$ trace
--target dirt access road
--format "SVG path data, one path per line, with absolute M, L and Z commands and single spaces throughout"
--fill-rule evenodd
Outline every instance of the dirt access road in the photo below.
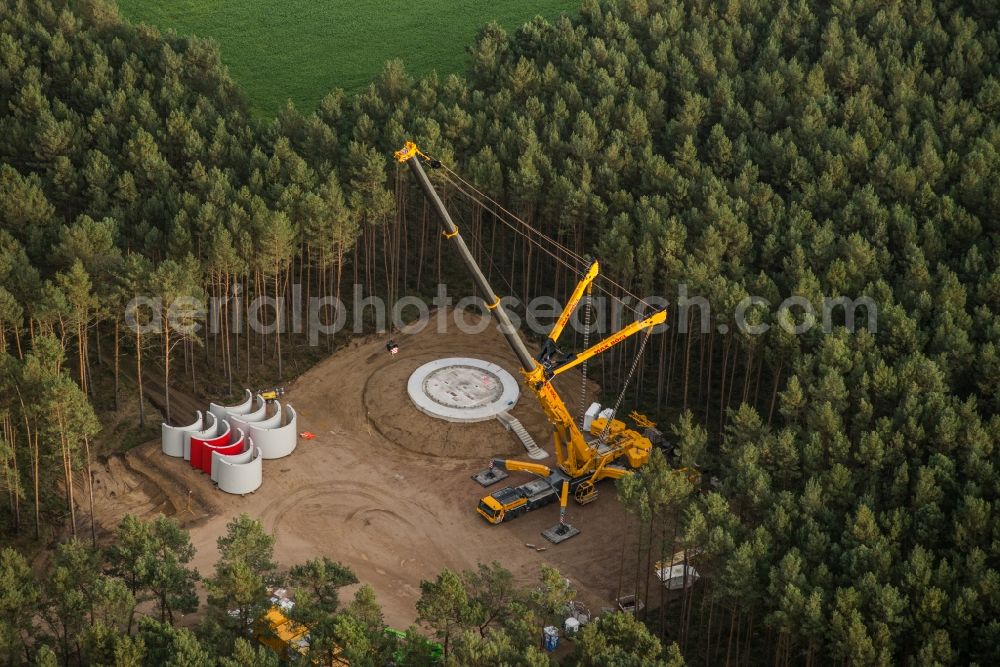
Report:
M 395 358 L 386 353 L 384 335 L 354 342 L 313 367 L 288 388 L 284 400 L 299 412 L 299 430 L 316 433 L 314 441 L 301 440 L 294 454 L 284 459 L 264 462 L 264 486 L 247 497 L 231 497 L 213 488 L 209 479 L 182 461 L 161 456 L 158 442 L 148 443 L 129 453 L 129 469 L 145 481 L 104 500 L 104 517 L 112 521 L 125 505 L 171 507 L 192 532 L 198 570 L 208 575 L 217 556 L 216 541 L 232 518 L 244 511 L 259 519 L 277 536 L 276 557 L 284 567 L 322 555 L 345 563 L 376 590 L 389 624 L 404 628 L 415 619 L 420 580 L 434 577 L 442 568 L 473 569 L 477 563 L 498 560 L 524 584 L 536 580 L 542 563 L 550 563 L 568 577 L 593 612 L 611 604 L 618 591 L 625 517 L 609 481 L 601 485 L 601 498 L 584 508 L 571 502 L 567 519 L 583 530 L 581 535 L 557 547 L 547 543 L 539 532 L 558 521 L 558 506 L 551 505 L 496 527 L 488 524 L 473 510 L 485 491 L 469 477 L 495 456 L 527 459 L 522 445 L 496 421 L 462 425 L 439 421 L 415 410 L 406 393 L 406 379 L 418 365 L 445 356 L 470 356 L 498 363 L 519 378 L 517 361 L 493 326 L 476 335 L 462 334 L 451 321 L 447 334 L 438 334 L 433 320 L 423 331 L 394 333 L 401 352 Z M 512 412 L 551 456 L 544 462 L 552 465 L 550 428 L 532 395 L 524 392 Z M 581 389 L 579 375 L 570 372 L 559 390 L 575 412 Z M 143 493 L 151 481 L 171 502 L 137 503 L 131 495 Z M 515 472 L 506 482 L 520 484 L 531 476 Z M 632 582 L 626 575 L 625 590 L 631 590 Z M 547 548 L 540 552 L 526 544 Z

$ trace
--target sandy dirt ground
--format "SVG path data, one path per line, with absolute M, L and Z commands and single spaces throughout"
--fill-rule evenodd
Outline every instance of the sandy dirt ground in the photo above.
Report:
M 190 529 L 197 552 L 195 566 L 207 576 L 217 557 L 216 541 L 229 521 L 243 511 L 259 519 L 276 535 L 276 558 L 284 567 L 322 555 L 345 563 L 376 590 L 390 626 L 405 627 L 415 620 L 420 580 L 434 577 L 442 568 L 471 569 L 479 562 L 498 560 L 524 584 L 536 580 L 542 563 L 552 564 L 568 577 L 592 612 L 611 605 L 618 591 L 625 517 L 610 482 L 602 483 L 599 501 L 583 507 L 570 502 L 567 519 L 583 531 L 578 537 L 553 547 L 539 533 L 558 521 L 558 505 L 551 505 L 498 526 L 488 525 L 473 509 L 486 491 L 469 477 L 487 465 L 490 456 L 528 458 L 521 444 L 496 421 L 467 425 L 451 424 L 425 415 L 412 406 L 406 392 L 406 379 L 421 363 L 447 356 L 471 356 L 498 363 L 520 379 L 516 360 L 492 325 L 481 334 L 463 335 L 452 322 L 448 334 L 438 334 L 433 320 L 423 331 L 394 333 L 401 352 L 394 358 L 385 351 L 386 335 L 357 340 L 321 362 L 288 387 L 284 401 L 296 407 L 300 431 L 313 431 L 315 440 L 300 440 L 295 453 L 281 460 L 265 461 L 263 487 L 244 498 L 217 491 L 206 475 L 160 453 L 158 440 L 111 459 L 96 473 L 97 515 L 109 530 L 126 511 L 146 516 L 160 511 L 175 516 Z M 551 456 L 544 462 L 552 465 L 550 428 L 532 395 L 523 392 L 512 412 Z M 573 412 L 577 411 L 581 389 L 580 376 L 571 372 L 557 386 Z M 531 478 L 526 473 L 515 473 L 504 483 L 519 484 Z

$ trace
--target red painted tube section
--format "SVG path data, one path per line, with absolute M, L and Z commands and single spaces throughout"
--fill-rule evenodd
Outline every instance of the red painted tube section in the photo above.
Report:
M 216 446 L 205 444 L 202 450 L 201 470 L 207 474 L 211 475 L 213 458 L 212 452 L 218 452 L 222 455 L 232 455 L 242 453 L 244 446 L 242 436 L 238 441 Z
M 210 472 L 211 456 L 209 448 L 217 448 L 230 444 L 230 432 L 228 428 L 222 435 L 207 439 L 192 437 L 190 451 L 191 456 L 190 461 L 192 467 Z M 206 469 L 204 458 L 208 458 L 208 468 Z

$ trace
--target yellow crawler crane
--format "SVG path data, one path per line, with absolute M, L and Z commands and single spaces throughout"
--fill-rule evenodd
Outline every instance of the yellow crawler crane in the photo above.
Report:
M 578 285 L 545 342 L 537 358 L 531 354 L 513 326 L 497 295 L 491 287 L 425 172 L 421 163 L 440 164 L 421 152 L 413 142 L 406 142 L 403 148 L 394 154 L 397 160 L 408 165 L 426 197 L 440 218 L 444 238 L 452 243 L 471 275 L 488 310 L 496 321 L 499 329 L 519 361 L 526 386 L 533 392 L 553 429 L 553 441 L 558 470 L 552 470 L 545 476 L 556 498 L 565 480 L 578 503 L 592 502 L 597 496 L 596 482 L 608 478 L 619 478 L 647 463 L 652 446 L 649 439 L 617 420 L 594 419 L 588 438 L 581 432 L 552 383 L 552 379 L 610 348 L 631 336 L 665 322 L 667 311 L 661 311 L 629 325 L 579 354 L 565 354 L 559 351 L 556 344 L 570 317 L 598 274 L 599 268 L 595 261 Z M 530 499 L 513 497 L 508 488 L 482 498 L 478 510 L 490 522 L 497 523 L 516 515 L 521 507 L 530 504 Z

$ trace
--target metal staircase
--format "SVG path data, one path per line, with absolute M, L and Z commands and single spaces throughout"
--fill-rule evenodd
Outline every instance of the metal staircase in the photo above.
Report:
M 548 454 L 538 446 L 519 420 L 507 412 L 502 412 L 497 415 L 497 419 L 501 422 L 508 431 L 512 431 L 522 443 L 527 451 L 530 458 L 537 460 L 547 458 Z

